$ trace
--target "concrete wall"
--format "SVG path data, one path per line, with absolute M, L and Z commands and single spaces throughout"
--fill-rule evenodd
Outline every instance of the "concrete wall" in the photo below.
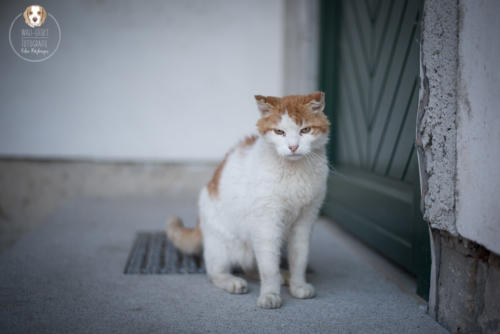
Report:
M 417 150 L 421 176 L 422 198 L 422 204 L 425 220 L 429 222 L 431 227 L 448 231 L 456 236 L 455 213 L 456 148 L 456 112 L 457 50 L 458 46 L 457 33 L 457 21 L 458 11 L 455 0 L 444 0 L 440 1 L 425 1 L 422 23 L 421 44 L 421 79 L 417 126 Z
M 460 1 L 459 34 L 459 73 L 457 127 L 457 207 L 456 226 L 459 234 L 482 245 L 500 255 L 500 85 L 500 21 L 497 17 L 500 13 L 500 0 L 483 0 L 481 1 Z
M 500 24 L 497 16 L 500 11 L 500 3 L 495 0 L 471 1 L 440 0 L 425 0 L 421 46 L 421 84 L 417 128 L 417 141 L 421 178 L 424 216 L 431 226 L 433 265 L 431 275 L 431 289 L 429 297 L 429 312 L 442 324 L 454 333 L 498 333 L 500 329 L 500 255 L 500 207 L 498 199 L 500 188 L 500 70 L 500 43 L 497 43 Z
M 500 76 L 499 66 L 500 43 L 494 43 L 500 30 L 500 21 L 495 17 L 500 10 L 500 3 L 494 0 L 457 3 L 453 0 L 425 1 L 421 51 L 421 86 L 418 118 L 417 141 L 421 174 L 424 216 L 432 228 L 446 231 L 456 236 L 461 236 L 478 243 L 500 255 L 500 207 L 498 200 L 500 185 L 500 110 Z
M 283 83 L 284 0 L 228 1 L 224 0 L 148 1 L 64 1 L 46 0 L 42 4 L 60 23 L 63 38 L 58 51 L 52 58 L 40 63 L 29 63 L 18 58 L 11 49 L 6 37 L 12 20 L 23 11 L 27 3 L 16 1 L 1 1 L 0 31 L 4 34 L 0 50 L 2 80 L 0 92 L 0 155 L 47 157 L 142 160 L 218 160 L 239 137 L 253 131 L 258 115 L 253 94 L 281 95 Z

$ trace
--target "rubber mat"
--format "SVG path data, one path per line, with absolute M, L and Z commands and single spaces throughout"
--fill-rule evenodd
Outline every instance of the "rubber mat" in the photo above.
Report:
M 130 253 L 124 272 L 126 274 L 177 274 L 204 273 L 205 270 L 201 256 L 191 256 L 185 255 L 178 251 L 166 236 L 165 232 L 138 232 Z
M 185 255 L 178 251 L 166 236 L 165 232 L 162 231 L 158 232 L 138 232 L 129 255 L 124 271 L 125 274 L 183 274 L 206 273 L 202 257 L 198 256 Z M 288 264 L 286 258 L 282 256 L 280 265 L 281 269 L 288 270 Z M 236 267 L 231 271 L 235 274 L 242 274 L 241 268 Z M 307 273 L 313 273 L 312 269 L 308 266 Z

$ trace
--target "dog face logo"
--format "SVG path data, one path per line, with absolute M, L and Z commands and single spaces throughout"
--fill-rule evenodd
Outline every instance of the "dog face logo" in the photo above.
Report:
M 47 14 L 45 10 L 42 6 L 36 5 L 30 5 L 32 6 L 28 6 L 24 12 L 24 17 L 26 24 L 32 28 L 36 27 L 40 27 L 45 21 Z

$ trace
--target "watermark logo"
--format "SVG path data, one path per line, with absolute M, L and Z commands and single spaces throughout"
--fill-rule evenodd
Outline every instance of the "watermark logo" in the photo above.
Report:
M 36 5 L 31 5 L 26 8 L 23 15 L 25 20 L 25 23 L 32 28 L 38 27 L 42 26 L 46 19 L 47 14 L 45 10 L 42 6 Z
M 11 24 L 9 31 L 9 42 L 14 53 L 22 59 L 31 62 L 40 62 L 46 60 L 55 54 L 59 46 L 61 39 L 61 30 L 57 20 L 40 5 L 32 5 L 27 7 L 24 11 L 15 17 Z

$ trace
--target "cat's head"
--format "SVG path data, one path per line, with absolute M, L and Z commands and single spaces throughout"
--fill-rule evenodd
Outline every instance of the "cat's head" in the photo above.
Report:
M 257 123 L 258 131 L 267 142 L 273 145 L 278 155 L 291 160 L 296 160 L 300 159 L 313 151 L 323 147 L 328 141 L 328 134 L 330 124 L 326 116 L 323 112 L 325 105 L 324 92 L 317 92 L 307 95 L 293 95 L 280 98 L 276 97 L 255 96 L 261 117 Z

